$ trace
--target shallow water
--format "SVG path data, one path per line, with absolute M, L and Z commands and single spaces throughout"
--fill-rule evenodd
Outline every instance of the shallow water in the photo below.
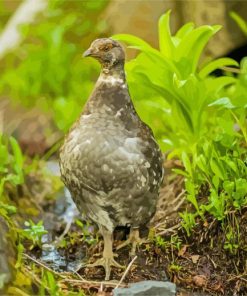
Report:
M 69 228 L 71 224 L 79 214 L 79 213 L 74 203 L 68 190 L 64 187 L 61 191 L 58 192 L 55 198 L 55 202 L 47 212 L 45 212 L 43 219 L 45 229 L 49 232 L 42 237 L 42 250 L 41 255 L 37 258 L 42 261 L 55 271 L 74 271 L 75 269 L 84 257 L 84 253 L 82 252 L 73 260 L 69 260 L 66 255 L 66 252 L 62 251 L 57 248 L 58 242 L 58 228 L 62 225 Z M 47 161 L 47 167 L 51 173 L 57 176 L 60 176 L 59 166 L 57 161 Z

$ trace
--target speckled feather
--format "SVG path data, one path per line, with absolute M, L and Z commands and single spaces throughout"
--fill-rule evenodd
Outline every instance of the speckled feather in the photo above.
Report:
M 86 214 L 89 219 L 111 231 L 118 225 L 129 225 L 136 227 L 146 224 L 154 214 L 158 197 L 159 188 L 163 178 L 162 155 L 151 130 L 146 124 L 141 121 L 135 110 L 128 91 L 123 68 L 119 66 L 110 71 L 102 72 L 95 86 L 94 90 L 85 107 L 84 111 L 68 133 L 60 152 L 60 164 L 62 179 L 70 191 L 79 210 Z

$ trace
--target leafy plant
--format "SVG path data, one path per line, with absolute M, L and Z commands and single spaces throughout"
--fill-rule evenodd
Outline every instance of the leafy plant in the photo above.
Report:
M 4 142 L 3 137 L 4 136 L 0 135 L 0 174 L 1 178 L 0 185 L 0 201 L 3 194 L 3 192 L 5 183 L 8 182 L 12 184 L 14 186 L 21 184 L 24 182 L 23 168 L 24 157 L 18 144 L 16 140 L 12 137 L 9 140 Z M 9 143 L 12 151 L 12 153 L 9 153 L 9 147 L 8 149 Z
M 184 229 L 185 229 L 188 236 L 192 235 L 191 234 L 191 232 L 196 223 L 195 220 L 196 214 L 190 213 L 188 213 L 187 211 L 183 213 L 180 213 L 180 215 L 183 220 L 181 224 Z
M 27 228 L 25 228 L 23 232 L 22 231 L 23 236 L 32 241 L 32 246 L 31 244 L 30 249 L 32 249 L 36 246 L 37 246 L 41 247 L 42 239 L 43 235 L 49 233 L 44 229 L 43 222 L 44 221 L 39 221 L 36 225 L 33 221 L 29 220 L 30 221 L 25 221 L 25 223 L 24 223 Z
M 168 270 L 170 271 L 168 272 L 173 272 L 177 273 L 182 270 L 182 266 L 181 266 L 174 262 L 175 263 L 170 264 Z
M 81 55 L 82 53 L 94 38 L 106 30 L 106 25 L 104 21 L 97 20 L 97 17 L 106 6 L 109 1 L 99 1 L 95 2 L 81 1 L 68 2 L 60 0 L 58 1 L 50 1 L 47 9 L 39 17 L 34 24 L 19 28 L 24 36 L 24 40 L 18 50 L 7 55 L 2 61 L 1 72 L 0 91 L 2 95 L 29 108 L 36 106 L 44 112 L 50 113 L 51 117 L 59 129 L 65 131 L 69 128 L 78 115 L 93 86 L 93 78 L 99 67 L 97 63 L 89 62 L 83 59 Z
M 211 61 L 199 68 L 199 63 L 203 50 L 210 39 L 213 36 L 219 31 L 220 26 L 203 26 L 196 28 L 193 23 L 187 23 L 172 37 L 169 26 L 170 10 L 159 19 L 159 37 L 160 51 L 154 48 L 140 38 L 127 34 L 114 35 L 113 39 L 124 41 L 132 48 L 138 49 L 141 53 L 133 60 L 128 63 L 127 68 L 130 90 L 134 98 L 141 99 L 144 93 L 148 94 L 149 98 L 146 99 L 150 109 L 150 92 L 146 92 L 147 89 L 153 90 L 151 96 L 154 100 L 153 107 L 153 113 L 158 113 L 158 117 L 164 120 L 160 125 L 159 135 L 164 148 L 173 148 L 171 155 L 179 154 L 184 151 L 194 152 L 195 146 L 208 131 L 208 127 L 210 123 L 209 109 L 208 105 L 220 98 L 220 92 L 225 86 L 236 83 L 235 78 L 226 76 L 213 78 L 209 75 L 216 69 L 225 66 L 238 66 L 237 62 L 229 58 L 223 58 Z M 150 118 L 146 118 L 144 113 L 144 119 L 148 122 Z M 134 87 L 138 84 L 138 88 Z
M 95 238 L 93 235 L 93 227 L 87 220 L 84 224 L 81 220 L 77 219 L 76 218 L 75 222 L 80 228 L 82 232 L 83 236 L 83 240 L 89 244 L 93 244 L 97 243 L 98 239 L 98 237 Z

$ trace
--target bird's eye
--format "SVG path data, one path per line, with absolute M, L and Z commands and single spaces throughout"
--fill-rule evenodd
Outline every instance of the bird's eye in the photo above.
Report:
M 108 51 L 110 48 L 107 44 L 103 49 L 104 51 Z

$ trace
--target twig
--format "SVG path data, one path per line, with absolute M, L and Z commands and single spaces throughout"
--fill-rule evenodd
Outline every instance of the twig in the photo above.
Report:
M 31 260 L 44 268 L 60 277 L 65 278 L 65 276 L 60 273 L 57 272 L 53 270 L 41 262 L 36 259 L 32 257 L 27 254 L 23 253 L 23 256 Z
M 98 292 L 103 292 L 103 283 L 101 282 L 100 288 Z
M 132 260 L 127 267 L 127 268 L 121 278 L 115 289 L 116 289 L 121 285 L 119 284 L 123 284 L 122 283 L 131 267 L 136 259 L 137 259 L 137 256 L 135 256 Z
M 176 231 L 174 230 L 177 229 L 181 226 L 180 223 L 177 224 L 169 228 L 163 230 L 157 233 L 157 235 L 163 235 L 167 233 L 168 232 Z
M 217 267 L 216 263 L 214 262 L 212 258 L 208 255 L 207 254 L 207 258 L 210 260 L 214 267 L 215 270 Z
M 64 237 L 69 231 L 73 221 L 72 218 L 66 225 L 66 226 L 62 234 L 57 238 L 53 244 L 54 246 L 58 246 Z
M 62 278 L 61 281 L 62 282 L 76 283 L 81 284 L 96 285 L 100 287 L 103 285 L 105 286 L 112 287 L 120 286 L 122 287 L 126 287 L 126 284 L 116 283 L 109 281 L 98 282 L 96 281 L 89 281 L 82 278 L 79 274 L 80 273 L 74 272 L 74 274 L 76 274 L 80 279 L 81 280 L 75 279 L 69 279 L 68 276 L 57 272 L 53 270 L 41 262 L 36 259 L 32 257 L 27 254 L 23 253 L 23 256 L 31 260 L 37 264 L 41 266 L 47 270 Z M 132 261 L 134 261 L 133 259 Z M 73 274 L 72 272 L 71 274 Z
M 176 212 L 184 202 L 186 198 L 185 195 L 177 205 L 176 207 L 175 205 L 174 211 Z M 185 190 L 182 190 L 182 191 L 178 196 L 176 199 L 176 201 L 182 197 L 185 192 Z
M 100 281 L 102 282 L 92 281 L 85 280 L 69 279 L 65 278 L 60 281 L 62 282 L 67 282 L 74 283 L 83 284 L 98 285 L 99 287 L 103 284 L 104 286 L 113 287 L 119 286 L 124 287 L 128 286 L 125 284 L 121 284 L 109 281 Z
M 243 73 L 244 72 L 240 70 L 242 69 L 236 68 L 225 66 L 221 67 L 221 69 L 225 71 L 239 74 Z
M 242 274 L 240 275 L 234 275 L 226 281 L 231 281 L 237 279 L 243 280 L 243 281 L 247 282 L 247 279 L 243 278 L 247 276 L 247 274 Z
M 79 279 L 85 282 L 87 282 L 87 280 L 86 280 L 76 271 L 73 272 L 79 277 Z

